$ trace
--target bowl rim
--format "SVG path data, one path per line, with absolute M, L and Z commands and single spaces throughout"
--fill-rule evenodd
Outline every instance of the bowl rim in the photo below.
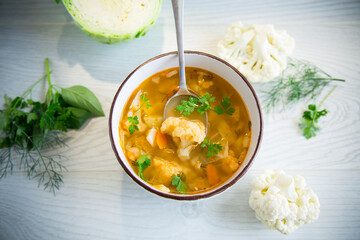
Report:
M 218 194 L 224 191 L 235 184 L 239 179 L 243 177 L 248 170 L 252 164 L 259 149 L 262 140 L 263 130 L 263 122 L 261 109 L 259 101 L 255 92 L 253 88 L 249 82 L 243 74 L 239 72 L 236 68 L 227 62 L 213 55 L 206 53 L 198 51 L 191 51 L 187 50 L 183 52 L 186 54 L 193 54 L 202 55 L 216 60 L 226 65 L 235 71 L 244 81 L 247 85 L 251 92 L 255 100 L 259 116 L 260 124 L 259 134 L 254 152 L 249 161 L 242 171 L 237 175 L 230 181 L 216 188 L 215 190 L 202 192 L 201 194 L 191 194 L 187 195 L 173 194 L 163 192 L 159 190 L 155 190 L 142 181 L 135 177 L 133 173 L 126 167 L 119 155 L 116 148 L 113 135 L 112 122 L 113 112 L 115 103 L 121 90 L 126 83 L 132 76 L 138 70 L 145 65 L 153 61 L 166 56 L 178 54 L 177 50 L 161 54 L 154 57 L 144 62 L 132 71 L 125 79 L 121 84 L 118 89 L 114 97 L 111 105 L 108 124 L 109 124 L 109 135 L 112 147 L 118 161 L 126 173 L 139 185 L 148 191 L 157 195 L 163 197 L 176 200 L 195 200 L 207 198 Z

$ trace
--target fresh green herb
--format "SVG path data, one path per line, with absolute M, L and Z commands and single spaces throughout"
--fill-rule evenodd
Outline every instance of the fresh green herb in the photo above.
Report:
M 25 91 L 21 96 L 11 99 L 5 93 L 5 100 L 4 109 L 0 110 L 0 178 L 7 176 L 8 173 L 12 173 L 14 166 L 13 158 L 19 155 L 20 159 L 19 168 L 25 170 L 29 178 L 38 178 L 39 185 L 43 184 L 44 188 L 49 190 L 55 193 L 63 182 L 63 177 L 59 172 L 66 169 L 59 161 L 63 156 L 55 154 L 50 155 L 48 151 L 58 147 L 62 147 L 66 145 L 63 139 L 64 133 L 69 129 L 79 129 L 92 115 L 103 115 L 102 108 L 96 97 L 91 91 L 84 87 L 61 88 L 51 83 L 49 64 L 49 60 L 46 58 L 46 74 L 32 85 L 29 90 Z M 41 82 L 47 78 L 48 85 L 48 89 L 46 93 L 44 102 L 33 101 L 31 97 L 32 90 Z M 89 98 L 85 101 L 80 94 L 84 94 Z M 70 98 L 67 91 L 71 91 Z M 57 89 L 62 89 L 60 93 Z
M 306 139 L 310 139 L 312 137 L 316 136 L 316 132 L 320 130 L 320 128 L 318 125 L 318 120 L 321 116 L 325 116 L 329 112 L 325 109 L 321 110 L 319 110 L 322 104 L 335 89 L 337 87 L 334 87 L 325 97 L 319 105 L 317 106 L 314 104 L 308 105 L 308 110 L 310 111 L 304 111 L 302 118 L 301 117 L 299 126 L 302 131 L 302 132 Z
M 268 112 L 275 109 L 284 110 L 288 106 L 302 99 L 314 99 L 319 96 L 324 88 L 329 84 L 335 81 L 339 81 L 343 82 L 346 80 L 333 78 L 328 74 L 311 63 L 303 61 L 292 59 L 280 78 L 269 85 L 270 89 L 269 91 L 264 91 L 265 95 L 264 100 L 264 109 Z
M 176 110 L 181 114 L 185 116 L 188 115 L 190 115 L 198 106 L 198 99 L 196 97 L 190 96 L 188 100 L 182 100 L 180 105 L 179 105 L 174 109 Z
M 104 113 L 102 109 L 101 105 L 99 101 L 96 97 L 95 94 L 85 87 L 83 86 L 71 86 L 73 87 L 65 88 L 61 88 L 64 101 L 73 106 L 76 107 L 83 109 L 91 113 L 96 116 L 104 116 Z
M 195 111 L 195 110 L 201 114 L 204 114 L 206 111 L 211 109 L 211 103 L 215 102 L 215 97 L 208 93 L 204 95 L 199 97 L 199 99 L 195 97 L 191 96 L 189 96 L 188 100 L 182 100 L 180 105 L 179 105 L 174 109 L 176 110 L 181 114 L 185 116 L 190 114 Z
M 141 178 L 145 181 L 146 181 L 145 177 L 143 176 L 143 172 L 147 167 L 151 165 L 151 160 L 147 157 L 149 154 L 142 155 L 141 152 L 140 147 L 139 149 L 140 155 L 137 161 L 137 165 L 139 168 L 139 169 L 138 173 Z
M 182 173 L 178 175 L 172 175 L 172 179 L 173 179 L 171 183 L 174 186 L 176 186 L 176 189 L 179 193 L 184 194 L 185 194 L 188 188 L 188 187 L 184 182 L 185 175 Z
M 199 107 L 197 110 L 200 114 L 204 114 L 207 110 L 211 109 L 211 108 L 210 104 L 214 102 L 215 102 L 215 97 L 208 93 L 207 92 L 204 96 L 200 96 L 199 99 L 200 106 Z
M 55 1 L 58 5 L 61 1 L 62 0 L 55 0 Z
M 153 106 L 149 104 L 149 99 L 146 98 L 146 94 L 148 93 L 144 92 L 144 93 L 140 95 L 140 97 L 142 101 L 142 103 L 138 110 L 144 105 L 145 105 L 146 109 L 149 109 L 149 107 Z
M 148 93 L 143 93 L 140 95 L 141 103 L 140 107 L 133 112 L 133 115 L 133 116 L 128 117 L 128 122 L 131 123 L 131 124 L 128 129 L 130 133 L 131 134 L 135 133 L 134 132 L 139 130 L 138 126 L 139 122 L 138 116 L 135 116 L 134 114 L 138 111 L 144 106 L 148 109 L 149 108 L 152 106 L 149 103 L 149 99 L 146 98 L 146 94 Z
M 131 117 L 132 116 L 128 117 L 129 124 L 130 122 L 131 124 L 128 129 L 130 133 L 131 134 L 132 134 L 137 130 L 138 132 L 139 128 L 138 127 L 139 121 L 137 116 Z
M 215 107 L 215 111 L 220 115 L 224 113 L 229 114 L 227 115 L 232 115 L 235 111 L 235 109 L 234 108 L 230 108 L 231 104 L 229 97 L 226 96 L 226 97 L 222 99 L 221 104 L 222 107 L 218 106 Z
M 207 148 L 208 151 L 207 156 L 208 157 L 214 156 L 214 152 L 216 154 L 218 154 L 218 152 L 222 150 L 223 147 L 220 144 L 216 143 L 212 143 L 211 139 L 204 139 L 203 143 L 201 145 L 202 148 Z
M 302 131 L 302 132 L 306 139 L 310 139 L 312 137 L 316 136 L 316 132 L 320 129 L 317 125 L 318 119 L 322 116 L 326 116 L 327 112 L 327 110 L 326 109 L 319 111 L 316 105 L 308 105 L 308 109 L 311 111 L 304 111 L 303 116 L 300 120 L 300 127 Z

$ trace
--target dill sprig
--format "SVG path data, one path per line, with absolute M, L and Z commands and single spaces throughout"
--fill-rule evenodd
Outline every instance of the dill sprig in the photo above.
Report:
M 309 62 L 293 59 L 291 59 L 287 67 L 282 74 L 282 76 L 277 79 L 272 83 L 270 83 L 270 91 L 263 91 L 265 95 L 264 98 L 264 108 L 268 113 L 272 110 L 284 110 L 286 107 L 295 103 L 302 99 L 313 99 L 317 98 L 325 87 L 334 81 L 339 81 L 343 82 L 346 80 L 334 78 L 327 73 L 317 67 L 313 64 Z

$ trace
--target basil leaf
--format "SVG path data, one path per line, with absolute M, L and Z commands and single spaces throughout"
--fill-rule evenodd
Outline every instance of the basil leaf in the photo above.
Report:
M 104 113 L 102 109 L 101 105 L 99 101 L 93 92 L 92 92 L 87 88 L 83 86 L 73 86 L 69 88 L 62 88 L 62 96 L 65 102 L 72 106 L 85 110 L 95 115 L 96 116 L 104 116 Z
M 72 113 L 70 118 L 68 119 L 67 123 L 67 127 L 73 129 L 80 129 L 85 122 L 91 117 L 91 113 L 85 110 L 73 107 L 68 107 L 67 109 Z

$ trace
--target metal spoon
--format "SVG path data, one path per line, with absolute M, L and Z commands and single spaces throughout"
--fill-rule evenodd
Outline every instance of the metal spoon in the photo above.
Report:
M 176 27 L 176 31 L 178 51 L 179 63 L 179 74 L 180 84 L 179 89 L 167 102 L 165 106 L 164 113 L 164 119 L 171 116 L 179 116 L 180 114 L 175 110 L 176 106 L 180 104 L 182 100 L 188 100 L 190 95 L 194 97 L 199 98 L 197 95 L 189 91 L 186 84 L 185 71 L 185 64 L 183 44 L 183 18 L 184 0 L 172 0 L 172 5 L 174 14 L 174 18 Z M 204 123 L 207 131 L 207 113 L 203 114 L 193 113 L 188 117 L 194 120 L 198 120 Z

